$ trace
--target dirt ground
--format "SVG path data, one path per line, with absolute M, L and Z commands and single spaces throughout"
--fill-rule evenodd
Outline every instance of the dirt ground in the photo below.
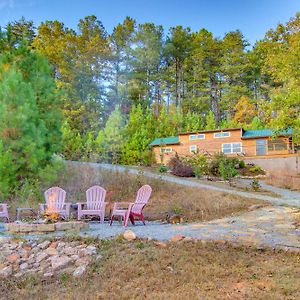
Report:
M 99 252 L 104 256 L 99 262 L 95 262 L 84 277 L 76 280 L 67 274 L 62 274 L 56 278 L 48 279 L 33 277 L 4 281 L 0 281 L 0 299 L 126 299 L 282 299 L 300 299 L 300 255 L 267 249 L 259 249 L 239 246 L 221 242 L 210 242 L 196 241 L 168 243 L 165 248 L 158 247 L 154 241 L 137 240 L 133 242 L 127 242 L 120 238 L 114 240 L 98 242 Z

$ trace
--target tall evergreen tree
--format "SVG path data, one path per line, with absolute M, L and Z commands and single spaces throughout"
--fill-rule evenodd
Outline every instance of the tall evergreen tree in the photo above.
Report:
M 110 87 L 111 91 L 109 95 L 110 105 L 114 107 L 117 104 L 121 104 L 121 107 L 127 112 L 129 112 L 130 106 L 130 101 L 128 95 L 128 87 L 130 78 L 130 74 L 132 71 L 131 60 L 132 62 L 131 53 L 131 48 L 135 31 L 136 23 L 132 18 L 126 17 L 122 24 L 118 24 L 113 30 L 113 32 L 109 38 L 110 42 L 111 50 L 112 72 L 110 80 L 111 83 Z
M 38 178 L 44 168 L 51 164 L 52 155 L 61 150 L 61 134 L 62 116 L 60 108 L 60 96 L 57 91 L 55 83 L 51 76 L 51 68 L 47 61 L 39 55 L 29 50 L 21 44 L 17 49 L 0 56 L 0 76 L 2 79 L 0 83 L 0 133 L 1 155 L 4 161 L 8 164 L 13 161 L 14 165 L 12 169 L 2 167 L 2 171 L 5 175 L 1 174 L 0 180 L 7 180 L 9 185 L 5 190 L 10 191 L 17 185 L 22 183 L 26 179 Z M 11 171 L 15 172 L 13 181 Z M 3 181 L 0 184 L 3 188 Z
M 102 137 L 101 141 L 98 134 L 99 142 L 102 143 L 98 146 L 104 149 L 103 155 L 104 154 L 103 158 L 114 163 L 119 162 L 121 157 L 121 152 L 123 147 L 124 137 L 124 129 L 125 121 L 119 106 L 118 105 L 111 114 L 108 119 L 102 133 Z
M 173 71 L 173 76 L 175 77 L 175 81 L 173 85 L 173 91 L 175 95 L 175 104 L 178 109 L 183 106 L 185 95 L 185 74 L 184 63 L 189 54 L 190 48 L 190 28 L 184 28 L 181 26 L 177 26 L 175 27 L 171 27 L 166 42 L 165 51 L 165 55 L 167 64 Z

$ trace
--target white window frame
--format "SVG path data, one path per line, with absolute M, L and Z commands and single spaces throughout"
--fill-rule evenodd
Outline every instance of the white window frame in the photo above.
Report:
M 214 134 L 214 138 L 226 138 L 231 136 L 230 132 L 224 131 L 226 132 L 215 132 Z M 223 135 L 222 136 L 216 136 L 219 134 Z M 227 135 L 224 136 L 225 133 Z
M 205 139 L 205 134 L 194 134 L 189 136 L 189 140 L 192 140 Z
M 243 147 L 242 142 L 233 142 L 231 143 L 223 143 L 222 146 L 222 153 L 227 154 L 242 153 L 243 151 Z M 230 152 L 224 152 L 224 145 L 230 145 L 230 149 L 228 146 L 226 149 L 228 150 L 229 148 L 230 150 Z M 240 151 L 232 151 L 237 148 L 240 148 Z M 233 146 L 236 145 L 239 144 L 239 146 Z
M 198 146 L 196 145 L 190 145 L 190 153 L 193 153 L 197 152 L 198 148 Z M 192 150 L 192 146 L 193 147 L 197 148 L 194 150 Z
M 170 147 L 165 147 L 161 148 L 161 151 L 159 152 L 164 153 L 170 153 L 174 150 Z

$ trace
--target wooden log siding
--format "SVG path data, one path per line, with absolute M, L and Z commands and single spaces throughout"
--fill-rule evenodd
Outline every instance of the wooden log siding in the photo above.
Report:
M 197 146 L 197 153 L 208 153 L 212 155 L 216 153 L 222 153 L 222 144 L 241 143 L 242 147 L 242 153 L 232 153 L 226 155 L 232 156 L 249 157 L 253 157 L 257 156 L 256 141 L 258 140 L 262 140 L 266 141 L 265 146 L 265 156 L 293 155 L 293 144 L 290 138 L 281 136 L 275 140 L 271 137 L 256 137 L 243 139 L 242 134 L 242 129 L 229 129 L 222 131 L 231 133 L 228 137 L 215 137 L 215 133 L 220 131 L 211 131 L 195 133 L 183 133 L 179 134 L 179 144 L 174 144 L 164 145 L 165 148 L 172 148 L 172 151 L 167 153 L 161 153 L 161 146 L 157 145 L 153 146 L 153 150 L 156 162 L 160 164 L 162 159 L 162 163 L 167 164 L 169 161 L 176 153 L 180 156 L 185 156 L 194 155 L 191 152 L 191 146 Z M 201 138 L 197 139 L 193 138 L 191 140 L 190 135 L 194 136 L 198 134 L 205 134 L 205 138 Z M 276 145 L 276 140 L 280 147 Z M 282 146 L 286 145 L 286 147 Z

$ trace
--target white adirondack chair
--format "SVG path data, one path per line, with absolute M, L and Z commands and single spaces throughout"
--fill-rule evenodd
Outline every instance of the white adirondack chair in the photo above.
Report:
M 147 204 L 152 192 L 152 188 L 148 185 L 144 185 L 138 190 L 135 202 L 134 203 L 122 202 L 116 202 L 114 205 L 110 221 L 110 225 L 112 225 L 113 220 L 115 216 L 119 216 L 123 218 L 124 222 L 124 226 L 128 225 L 129 218 L 131 222 L 134 226 L 134 219 L 136 218 L 140 219 L 143 223 L 145 225 L 144 215 L 143 214 L 143 210 L 146 205 Z
M 40 204 L 40 211 L 42 215 L 46 212 L 53 213 L 57 213 L 63 217 L 68 218 L 70 213 L 70 209 L 71 203 L 65 203 L 66 193 L 62 188 L 58 187 L 52 187 L 47 190 L 46 190 L 44 194 L 45 196 L 45 204 Z
M 1 203 L 0 206 L 0 216 L 1 218 L 5 218 L 7 221 L 8 223 L 9 221 L 8 207 L 6 203 Z
M 78 207 L 78 220 L 80 220 L 82 216 L 87 215 L 94 215 L 99 216 L 101 224 L 102 222 L 103 224 L 105 215 L 105 210 L 107 202 L 105 202 L 106 193 L 105 189 L 99 186 L 96 185 L 91 187 L 86 191 L 86 200 L 88 200 L 84 203 L 77 203 Z

